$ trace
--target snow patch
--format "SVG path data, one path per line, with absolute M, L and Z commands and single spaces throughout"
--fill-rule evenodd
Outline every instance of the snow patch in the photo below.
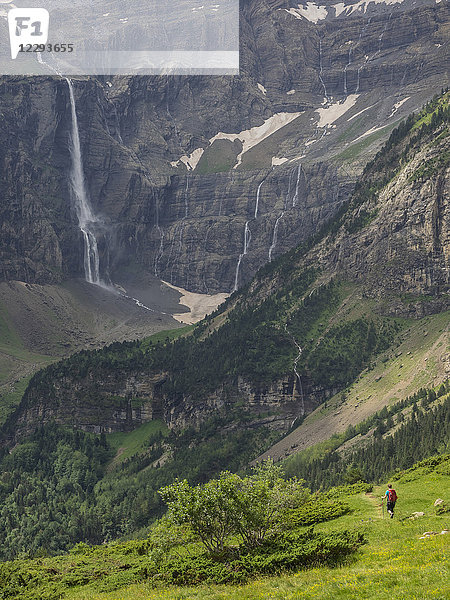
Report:
M 272 167 L 281 165 L 288 161 L 289 159 L 285 157 L 277 158 L 278 157 L 273 157 L 272 160 Z
M 204 148 L 198 148 L 192 152 L 189 156 L 185 155 L 180 158 L 175 164 L 171 162 L 172 166 L 178 166 L 179 162 L 181 162 L 185 165 L 188 170 L 194 170 L 201 158 L 204 152 Z
M 345 4 L 343 1 L 331 6 L 335 9 L 335 17 L 337 17 L 343 13 L 345 13 L 345 16 L 349 16 L 356 12 L 363 13 L 365 14 L 370 4 L 374 3 L 377 4 L 384 4 L 388 5 L 397 4 L 404 2 L 404 0 L 362 0 L 354 4 Z
M 315 111 L 319 116 L 319 120 L 318 127 L 324 127 L 332 124 L 350 109 L 356 102 L 360 94 L 351 94 L 344 100 L 346 101 L 340 103 L 338 102 L 326 108 L 320 108 Z
M 349 121 L 350 121 L 357 117 L 366 111 L 374 107 L 376 104 L 369 106 L 360 111 L 354 115 L 350 117 L 346 120 Z
M 297 90 L 293 89 L 291 90 L 286 93 L 287 95 L 291 95 L 295 94 L 296 91 Z
M 344 2 L 339 2 L 328 7 L 319 5 L 314 2 L 306 2 L 306 4 L 299 4 L 298 8 L 280 9 L 278 10 L 284 10 L 293 16 L 298 19 L 305 19 L 313 23 L 317 24 L 319 20 L 323 20 L 327 18 L 329 8 L 334 8 L 336 18 L 343 14 L 345 16 L 349 16 L 355 13 L 365 14 L 370 4 L 381 4 L 390 5 L 402 3 L 405 0 L 361 0 L 354 4 L 347 4 Z M 436 0 L 436 3 L 441 2 L 441 0 Z
M 263 124 L 241 132 L 236 134 L 228 134 L 220 132 L 209 141 L 211 145 L 217 140 L 226 140 L 231 141 L 240 140 L 244 146 L 237 158 L 237 162 L 234 167 L 235 170 L 241 164 L 243 155 L 252 148 L 257 145 L 277 131 L 288 124 L 303 113 L 299 112 L 297 113 L 278 113 L 267 119 Z
M 326 6 L 319 6 L 313 2 L 307 2 L 306 6 L 298 5 L 298 9 L 295 8 L 285 9 L 284 10 L 293 16 L 298 19 L 305 19 L 311 22 L 316 24 L 320 20 L 326 19 L 328 12 Z
M 370 129 L 360 136 L 353 141 L 352 143 L 354 143 L 376 132 L 385 128 L 386 126 L 385 124 L 384 126 L 376 127 L 374 127 Z
M 195 324 L 207 315 L 211 313 L 228 298 L 229 294 L 224 293 L 220 293 L 213 295 L 202 294 L 190 292 L 180 287 L 175 286 L 167 282 L 162 281 L 167 287 L 174 289 L 182 294 L 179 300 L 179 304 L 189 308 L 191 312 L 171 315 L 174 319 L 182 323 L 191 324 Z
M 231 134 L 220 132 L 208 141 L 210 146 L 217 140 L 225 140 L 233 142 L 236 140 L 241 140 L 243 146 L 242 150 L 237 157 L 237 162 L 233 168 L 235 169 L 241 164 L 243 155 L 268 137 L 300 116 L 301 112 L 295 113 L 278 113 L 265 120 L 263 124 L 241 132 Z M 204 152 L 204 148 L 198 148 L 192 152 L 189 156 L 185 155 L 178 160 L 170 163 L 173 167 L 178 167 L 180 162 L 184 164 L 188 170 L 194 170 L 198 164 Z
M 392 117 L 398 110 L 410 97 L 409 95 L 408 97 L 407 97 L 400 101 L 395 104 L 390 115 L 389 115 L 388 119 Z

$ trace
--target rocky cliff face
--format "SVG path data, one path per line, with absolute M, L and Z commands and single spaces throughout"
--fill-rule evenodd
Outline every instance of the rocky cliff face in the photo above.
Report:
M 448 11 L 444 2 L 351 3 L 347 6 L 327 1 L 302 5 L 282 0 L 248 0 L 242 5 L 241 76 L 232 78 L 201 77 L 81 79 L 74 82 L 85 173 L 92 204 L 103 225 L 99 240 L 102 270 L 116 270 L 134 263 L 172 283 L 199 292 L 229 291 L 244 282 L 271 257 L 301 242 L 333 215 L 348 193 L 356 174 L 402 116 L 419 107 L 446 79 L 445 43 L 448 30 Z M 0 85 L 0 170 L 0 277 L 35 282 L 53 282 L 82 274 L 82 241 L 70 199 L 68 138 L 71 126 L 67 82 L 50 77 L 30 79 L 4 78 Z M 247 248 L 243 247 L 246 221 L 252 235 Z M 255 216 L 258 188 L 262 181 L 259 210 Z
M 399 325 L 379 315 L 419 317 L 448 308 L 450 238 L 448 189 L 449 171 L 448 93 L 434 100 L 423 113 L 395 132 L 382 151 L 366 169 L 348 205 L 308 251 L 301 247 L 260 272 L 247 289 L 231 298 L 225 309 L 196 330 L 193 337 L 177 346 L 154 348 L 143 354 L 110 348 L 99 355 L 83 355 L 39 374 L 30 384 L 17 411 L 10 418 L 5 430 L 9 442 L 19 439 L 39 423 L 53 420 L 92 431 L 122 431 L 132 429 L 146 420 L 160 418 L 175 430 L 199 426 L 209 419 L 220 418 L 227 427 L 256 427 L 264 424 L 283 431 L 348 384 L 348 376 L 328 378 L 327 368 L 352 369 L 353 377 L 394 342 Z M 291 179 L 291 189 L 303 186 L 302 171 L 298 169 Z M 247 366 L 246 377 L 234 361 L 237 346 L 240 361 Z M 195 352 L 204 347 L 211 362 L 203 371 L 204 354 Z M 342 354 L 339 347 L 347 345 L 353 334 L 359 337 Z M 351 362 L 356 350 L 361 350 L 362 362 Z M 253 317 L 251 329 L 242 333 L 243 324 Z M 281 348 L 286 341 L 294 346 L 292 354 Z M 217 370 L 215 361 L 223 359 L 226 369 Z M 255 371 L 251 363 L 257 362 L 263 371 Z M 333 278 L 339 290 L 328 284 Z M 264 211 L 264 198 L 258 197 Z
M 103 377 L 97 375 L 94 381 L 89 375 L 75 384 L 71 378 L 61 379 L 44 399 L 32 390 L 24 397 L 19 412 L 9 421 L 15 423 L 5 438 L 10 445 L 33 432 L 37 425 L 52 421 L 95 433 L 129 431 L 153 419 L 162 419 L 173 430 L 180 431 L 188 427 L 198 427 L 207 420 L 219 417 L 224 418 L 236 426 L 237 406 L 241 403 L 241 416 L 246 420 L 238 425 L 252 428 L 267 426 L 278 431 L 286 431 L 301 417 L 311 412 L 324 400 L 333 394 L 333 390 L 313 389 L 304 381 L 305 390 L 312 391 L 305 402 L 294 382 L 294 376 L 287 377 L 271 385 L 256 385 L 242 378 L 227 383 L 201 400 L 189 396 L 173 397 L 161 391 L 161 387 L 168 375 L 163 373 L 149 375 L 140 371 L 133 372 L 105 372 Z
M 448 134 L 448 125 L 444 124 L 433 136 L 424 140 L 423 147 L 400 171 L 380 194 L 358 208 L 360 212 L 371 216 L 371 222 L 360 231 L 350 234 L 343 228 L 331 244 L 329 238 L 312 252 L 309 258 L 314 264 L 320 263 L 328 272 L 337 272 L 354 281 L 363 282 L 367 293 L 379 298 L 397 295 L 419 296 L 429 294 L 428 302 L 419 308 L 416 316 L 422 316 L 427 304 L 430 313 L 445 308 L 448 302 L 447 292 L 450 280 L 450 216 L 449 187 L 450 171 L 449 165 L 450 141 Z M 397 307 L 386 303 L 389 312 L 404 312 L 405 307 Z M 438 144 L 433 137 L 441 138 Z

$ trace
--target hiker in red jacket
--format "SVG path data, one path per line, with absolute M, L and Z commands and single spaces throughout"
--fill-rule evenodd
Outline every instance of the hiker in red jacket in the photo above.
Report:
M 397 500 L 397 495 L 391 484 L 389 484 L 387 489 L 385 493 L 385 497 L 387 501 L 387 511 L 389 515 L 390 513 L 390 518 L 394 518 L 394 512 L 395 504 Z

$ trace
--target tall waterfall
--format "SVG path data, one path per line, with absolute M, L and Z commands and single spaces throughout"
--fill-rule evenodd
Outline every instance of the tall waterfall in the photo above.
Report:
M 239 273 L 242 260 L 245 255 L 247 255 L 248 249 L 250 242 L 251 238 L 251 234 L 249 226 L 249 221 L 246 221 L 245 225 L 244 234 L 244 245 L 243 252 L 239 256 L 239 257 L 236 269 L 235 277 L 235 281 L 234 285 L 233 292 L 237 291 L 238 287 L 239 277 Z
M 262 180 L 259 185 L 257 189 L 257 193 L 256 200 L 255 209 L 254 218 L 255 220 L 258 216 L 259 205 L 260 195 L 261 188 L 264 182 L 264 180 Z
M 288 209 L 288 206 L 290 202 L 291 192 L 294 175 L 297 170 L 297 178 L 296 183 L 295 192 L 292 199 L 292 207 L 295 207 L 298 200 L 298 195 L 299 183 L 301 171 L 301 165 L 300 163 L 296 169 L 291 170 L 289 177 L 288 189 L 284 200 L 284 204 L 283 209 L 277 218 L 275 222 L 272 238 L 272 242 L 269 248 L 268 257 L 270 263 L 272 259 L 273 252 L 277 244 L 278 236 L 278 232 L 279 224 L 285 213 Z
M 238 287 L 239 279 L 239 273 L 242 260 L 245 255 L 247 255 L 250 242 L 251 238 L 251 232 L 249 226 L 250 219 L 245 222 L 244 237 L 244 243 L 243 252 L 239 256 L 235 274 L 235 281 L 233 289 L 233 292 L 237 291 Z M 255 208 L 253 220 L 256 220 L 258 216 L 259 205 L 261 188 L 265 180 L 265 177 L 259 184 L 257 190 Z
M 99 219 L 94 215 L 89 201 L 86 189 L 83 169 L 81 149 L 76 111 L 76 107 L 72 83 L 69 78 L 65 78 L 68 83 L 71 107 L 72 125 L 72 129 L 70 139 L 70 151 L 72 162 L 72 166 L 70 176 L 70 181 L 73 198 L 79 226 L 84 238 L 84 265 L 85 279 L 89 282 L 96 285 L 103 285 L 100 276 L 98 244 L 95 231 L 96 227 L 99 223 Z
M 297 179 L 296 184 L 295 193 L 292 200 L 292 205 L 293 209 L 296 206 L 299 199 L 299 187 L 301 171 L 302 167 L 301 162 L 298 166 L 297 171 Z
M 352 64 L 352 47 L 350 46 L 348 54 L 348 61 L 344 68 L 344 93 L 347 98 L 348 95 L 348 90 L 347 71 L 348 67 Z
M 323 79 L 323 70 L 322 49 L 322 43 L 320 39 L 319 41 L 319 79 L 322 85 L 324 91 L 324 95 L 326 99 L 327 103 L 329 103 L 329 95 L 328 97 L 326 86 Z
M 270 263 L 272 260 L 272 255 L 277 243 L 279 222 L 282 218 L 284 215 L 284 211 L 282 211 L 280 215 L 277 218 L 275 222 L 274 230 L 273 231 L 272 242 L 269 248 L 268 258 Z

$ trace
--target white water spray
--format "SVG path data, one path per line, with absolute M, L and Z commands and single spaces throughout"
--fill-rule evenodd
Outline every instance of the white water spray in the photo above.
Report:
M 188 210 L 189 204 L 188 205 L 189 187 L 189 178 L 190 177 L 186 176 L 186 184 L 184 197 L 185 209 L 185 214 L 184 218 L 187 218 L 188 214 Z
M 70 139 L 70 152 L 72 160 L 72 167 L 70 177 L 71 188 L 79 226 L 84 238 L 84 267 L 85 277 L 88 282 L 97 285 L 103 285 L 100 278 L 98 246 L 95 231 L 96 227 L 100 222 L 98 218 L 93 214 L 89 201 L 85 185 L 82 161 L 81 149 L 76 111 L 76 107 L 72 83 L 69 78 L 65 78 L 68 84 L 71 107 L 72 125 L 72 129 Z
M 272 240 L 271 246 L 270 246 L 268 255 L 270 263 L 272 260 L 272 255 L 277 243 L 278 231 L 279 223 L 283 216 L 284 216 L 284 212 L 283 210 L 276 220 L 275 223 Z
M 237 291 L 238 287 L 240 266 L 242 262 L 243 257 L 247 255 L 250 242 L 251 238 L 251 232 L 249 226 L 249 220 L 245 222 L 244 237 L 244 243 L 243 252 L 239 256 L 235 274 L 235 281 L 233 289 L 233 292 Z M 255 209 L 254 213 L 253 220 L 256 220 L 258 216 L 260 196 L 261 189 L 265 179 L 263 179 L 258 186 L 257 190 L 256 199 Z
M 283 210 L 277 218 L 275 222 L 272 238 L 272 242 L 268 252 L 269 263 L 272 259 L 273 252 L 277 244 L 278 236 L 278 232 L 279 224 L 284 215 L 288 208 L 289 201 L 291 194 L 292 185 L 293 179 L 293 175 L 295 172 L 294 168 L 290 173 L 287 193 L 285 197 Z M 300 174 L 301 164 L 297 169 L 297 180 L 296 187 L 297 199 L 298 197 L 298 189 Z M 295 194 L 294 195 L 292 202 L 294 202 Z
M 299 185 L 301 170 L 301 164 L 298 165 L 297 176 L 296 187 L 292 202 L 292 207 L 294 208 L 297 204 L 299 197 Z

